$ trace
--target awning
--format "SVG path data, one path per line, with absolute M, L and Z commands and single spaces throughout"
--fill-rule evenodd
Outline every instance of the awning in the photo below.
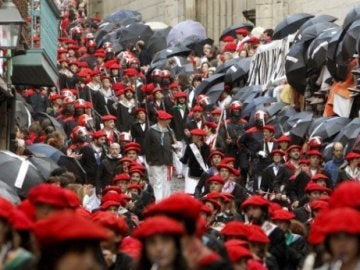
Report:
M 31 50 L 27 50 L 25 55 L 21 55 L 13 57 L 13 67 L 12 84 L 15 85 L 48 86 L 57 85 L 58 79 L 58 71 L 56 67 L 52 64 L 46 53 L 43 49 L 35 49 Z

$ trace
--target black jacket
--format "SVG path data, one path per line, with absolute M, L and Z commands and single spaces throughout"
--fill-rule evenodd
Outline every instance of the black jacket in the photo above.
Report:
M 96 186 L 96 181 L 98 178 L 98 174 L 101 161 L 105 158 L 106 154 L 106 152 L 104 148 L 101 154 L 100 159 L 100 163 L 98 164 L 95 158 L 95 152 L 92 147 L 91 145 L 88 145 L 81 148 L 80 148 L 79 152 L 82 156 L 80 160 L 80 163 L 87 174 L 87 182 Z
M 201 167 L 189 145 L 187 145 L 183 156 L 180 160 L 183 164 L 188 164 L 189 170 L 189 176 L 192 177 L 200 177 L 204 171 Z M 210 153 L 210 147 L 205 143 L 204 142 L 199 150 L 199 151 L 202 157 L 205 165 L 207 161 Z
M 109 156 L 106 156 L 106 158 L 102 160 L 100 165 L 99 168 L 97 180 L 97 190 L 104 189 L 107 185 L 111 185 L 112 184 L 112 180 L 115 174 L 115 169 L 116 167 L 119 163 L 120 158 L 113 158 Z
M 172 144 L 174 143 L 173 138 L 170 132 L 174 132 L 170 128 L 160 131 L 158 124 L 154 124 L 156 125 L 151 126 L 147 132 L 146 132 L 144 144 L 145 146 L 145 154 L 147 163 L 151 166 L 172 165 L 173 153 Z
M 262 179 L 260 187 L 262 191 L 267 191 L 271 192 L 280 193 L 280 188 L 282 185 L 286 186 L 288 178 L 289 178 L 289 174 L 286 168 L 281 164 L 279 166 L 277 175 L 275 175 L 274 168 L 274 164 L 271 164 L 263 170 L 262 175 Z M 257 179 L 254 179 L 254 183 L 256 186 Z M 257 188 L 258 190 L 257 185 L 255 191 Z
M 184 129 L 186 128 L 186 121 L 189 111 L 187 107 L 184 112 L 184 117 L 182 117 L 180 110 L 175 106 L 171 108 L 170 112 L 173 116 L 172 123 L 171 121 L 171 126 L 174 131 L 176 139 L 180 141 L 184 139 L 185 139 Z
M 141 155 L 144 154 L 144 150 L 145 146 L 144 145 L 145 135 L 147 131 L 149 128 L 149 126 L 147 122 L 143 123 L 145 124 L 145 130 L 142 129 L 141 126 L 140 122 L 135 122 L 131 127 L 131 136 L 133 140 L 141 145 Z

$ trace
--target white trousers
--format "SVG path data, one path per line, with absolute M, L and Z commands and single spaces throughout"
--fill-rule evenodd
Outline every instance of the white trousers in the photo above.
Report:
M 186 171 L 184 192 L 188 194 L 194 194 L 196 186 L 197 186 L 199 179 L 197 179 L 193 178 L 188 175 L 188 171 L 187 173 Z
M 171 181 L 167 180 L 168 178 L 168 170 L 166 165 L 162 165 L 164 166 L 149 166 L 149 181 L 153 188 L 156 201 L 159 201 L 171 195 Z

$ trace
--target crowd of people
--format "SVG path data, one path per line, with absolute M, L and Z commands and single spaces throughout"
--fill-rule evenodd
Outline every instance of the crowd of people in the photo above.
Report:
M 195 88 L 213 73 L 216 67 L 234 58 L 251 57 L 260 44 L 271 42 L 272 29 L 268 29 L 255 37 L 245 28 L 236 29 L 236 35 L 223 37 L 218 48 L 212 44 L 205 44 L 201 56 L 191 51 L 186 60 L 194 66 L 195 73 L 172 74 L 173 59 L 168 59 L 168 68 L 154 69 L 150 67 L 152 56 L 147 51 L 145 41 L 139 40 L 117 55 L 109 41 L 98 47 L 94 36 L 96 29 L 90 18 L 86 18 L 85 1 L 73 1 L 65 4 L 60 0 L 59 6 L 63 12 L 58 51 L 59 87 L 30 87 L 20 93 L 31 106 L 34 113 L 45 113 L 55 118 L 61 125 L 64 132 L 57 130 L 47 118 L 32 122 L 30 127 L 17 126 L 15 153 L 22 156 L 33 154 L 26 147 L 38 143 L 49 144 L 78 161 L 86 173 L 85 177 L 73 173 L 65 167 L 53 171 L 45 183 L 33 187 L 17 206 L 0 197 L 0 260 L 2 269 L 89 269 L 236 269 L 240 270 L 313 269 L 360 269 L 359 213 L 360 201 L 360 153 L 355 149 L 345 154 L 342 142 L 333 142 L 331 159 L 325 161 L 321 151 L 325 146 L 321 138 L 297 138 L 284 134 L 277 134 L 276 128 L 268 123 L 269 115 L 263 110 L 254 112 L 254 120 L 242 118 L 243 104 L 232 99 L 234 85 L 226 84 L 218 101 L 211 105 L 206 95 L 195 96 Z M 184 190 L 173 193 L 174 178 L 184 182 Z M 102 21 L 96 17 L 93 22 Z

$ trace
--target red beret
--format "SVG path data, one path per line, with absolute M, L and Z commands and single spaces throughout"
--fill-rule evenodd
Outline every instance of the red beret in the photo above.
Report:
M 117 63 L 112 63 L 109 67 L 109 69 L 120 69 L 120 65 Z
M 129 142 L 124 145 L 125 150 L 127 148 L 134 147 L 141 148 L 141 145 L 139 143 L 135 142 Z
M 93 55 L 96 57 L 98 57 L 105 58 L 106 56 L 104 52 L 97 52 Z
M 140 170 L 141 171 L 145 174 L 146 170 L 146 167 L 136 162 L 131 162 L 133 163 L 129 164 L 129 168 L 132 169 Z
M 152 91 L 153 96 L 155 93 L 160 92 L 162 93 L 163 90 L 162 89 L 160 86 L 158 86 L 154 87 L 154 89 Z
M 184 226 L 179 222 L 173 219 L 163 216 L 156 216 L 145 219 L 144 223 L 140 223 L 139 227 L 134 230 L 132 236 L 141 240 L 144 240 L 152 236 L 157 235 L 172 235 L 181 236 L 185 234 Z
M 214 122 L 209 121 L 205 121 L 204 124 L 204 126 L 206 126 L 210 128 L 215 129 L 217 128 L 217 124 Z
M 122 235 L 127 235 L 129 229 L 127 224 L 124 218 L 116 216 L 113 213 L 101 211 L 98 211 L 93 214 L 92 215 L 92 220 L 96 223 L 106 228 Z
M 68 200 L 64 192 L 64 189 L 58 186 L 51 184 L 45 184 L 45 183 L 36 186 L 31 189 L 28 195 L 28 198 L 30 202 L 34 205 L 41 204 L 45 204 L 50 205 L 56 207 L 63 208 L 70 207 Z
M 29 231 L 33 229 L 34 223 L 24 212 L 18 209 L 14 208 L 10 213 L 8 217 L 8 220 L 9 222 L 15 230 L 20 231 Z
M 309 165 L 310 164 L 310 160 L 306 159 L 302 159 L 299 161 L 299 165 Z
M 320 152 L 316 150 L 311 150 L 307 152 L 307 156 L 317 156 L 321 158 L 322 158 L 322 154 Z
M 311 181 L 306 185 L 305 190 L 307 192 L 311 192 L 315 191 L 326 192 L 330 195 L 332 191 L 331 190 L 331 189 L 324 187 Z
M 290 142 L 290 137 L 285 135 L 280 136 L 278 139 L 275 140 L 279 143 L 282 142 Z
M 213 205 L 213 207 L 216 211 L 220 211 L 221 209 L 221 204 L 216 200 L 211 198 L 205 197 L 204 197 L 200 200 L 204 201 L 202 202 L 205 203 L 207 202 Z
M 271 243 L 268 237 L 262 229 L 262 228 L 256 225 L 247 225 L 249 226 L 249 231 L 248 240 L 249 242 L 253 242 L 265 244 Z
M 269 207 L 270 203 L 268 200 L 263 197 L 259 195 L 254 195 L 248 198 L 242 203 L 241 207 L 244 209 L 248 207 L 249 206 Z
M 211 177 L 206 180 L 206 181 L 208 184 L 212 182 L 216 182 L 222 185 L 224 185 L 225 182 L 223 178 L 217 175 L 215 175 Z
M 132 189 L 135 189 L 139 192 L 137 193 L 141 193 L 142 189 L 142 186 L 138 184 L 129 184 L 127 188 L 128 192 L 129 191 Z
M 93 108 L 93 106 L 92 102 L 88 101 L 86 101 L 84 107 L 86 109 Z
M 173 118 L 173 116 L 165 111 L 161 110 L 158 110 L 157 113 L 157 118 L 160 120 L 169 120 Z
M 241 35 L 246 36 L 250 33 L 249 32 L 247 29 L 243 28 L 240 28 L 235 30 L 236 34 L 240 34 Z
M 310 204 L 310 206 L 311 210 L 316 211 L 320 211 L 327 210 L 329 207 L 329 203 L 325 201 L 318 199 L 319 200 L 312 201 Z
M 202 112 L 203 112 L 203 108 L 201 106 L 197 105 L 196 105 L 192 108 L 192 112 L 197 112 L 195 111 Z
M 221 152 L 217 150 L 212 150 L 214 151 L 211 151 L 208 159 L 211 160 L 214 155 L 219 155 L 222 159 L 224 156 L 225 155 Z
M 248 259 L 252 258 L 252 253 L 246 248 L 241 246 L 237 246 L 235 247 L 231 247 L 227 248 L 227 252 L 229 256 L 231 262 L 234 263 L 244 259 Z
M 90 75 L 93 77 L 99 75 L 100 75 L 100 71 L 98 70 L 93 70 Z
M 198 219 L 201 209 L 202 203 L 197 200 L 189 195 L 182 193 L 175 193 L 170 196 L 156 203 L 150 205 L 146 208 L 144 212 L 144 216 L 165 215 L 175 215 L 181 218 L 194 220 L 194 223 Z
M 153 89 L 154 91 L 155 85 L 152 83 L 148 83 L 150 84 L 143 85 L 141 88 L 142 91 L 148 95 L 152 94 Z
M 247 242 L 247 241 L 236 239 L 229 239 L 231 240 L 227 240 L 224 244 L 224 245 L 226 248 L 237 247 L 243 247 L 248 248 L 249 246 Z
M 324 222 L 323 222 L 321 230 L 325 235 L 333 234 L 343 232 L 351 234 L 360 234 L 360 213 L 356 209 L 350 208 L 338 208 L 330 210 L 324 213 L 322 218 Z
M 226 224 L 220 233 L 225 236 L 235 236 L 247 239 L 248 235 L 248 226 L 243 223 L 244 222 L 236 221 L 231 221 L 227 223 Z
M 79 48 L 79 46 L 74 44 L 72 44 L 68 46 L 68 50 L 73 50 L 77 51 Z
M 172 89 L 178 89 L 181 87 L 175 82 L 174 82 L 170 84 L 169 87 L 170 91 Z
M 106 186 L 102 191 L 102 194 L 103 198 L 105 194 L 106 195 L 108 193 L 116 193 L 121 194 L 122 192 L 120 188 L 121 187 L 110 185 Z
M 51 101 L 53 101 L 57 99 L 64 99 L 64 96 L 63 96 L 59 94 L 50 94 L 50 96 L 49 96 Z
M 130 158 L 126 157 L 122 157 L 119 161 L 120 164 L 126 162 L 132 162 L 132 160 Z
M 273 220 L 288 221 L 292 219 L 294 219 L 295 215 L 293 213 L 283 209 L 280 209 L 273 212 L 272 211 L 271 218 Z
M 33 232 L 39 244 L 42 249 L 53 246 L 57 246 L 59 244 L 67 241 L 80 240 L 94 240 L 101 241 L 108 240 L 110 236 L 109 232 L 107 230 L 96 224 L 92 221 L 78 215 L 74 212 L 66 211 L 62 211 L 52 215 L 48 218 L 43 219 L 39 221 L 34 225 Z
M 245 42 L 249 43 L 258 44 L 260 41 L 258 38 L 254 37 L 251 37 Z
M 222 41 L 223 40 L 225 42 L 232 42 L 236 39 L 232 36 L 228 36 L 230 35 L 223 37 Z
M 293 150 L 296 149 L 301 150 L 302 147 L 298 145 L 291 145 L 287 150 L 288 154 L 289 153 Z
M 123 89 L 124 93 L 128 91 L 130 91 L 134 93 L 136 92 L 134 88 L 131 86 L 127 86 Z
M 105 132 L 103 130 L 99 130 L 95 132 L 92 134 L 92 136 L 94 139 L 98 139 L 102 137 L 106 137 L 107 136 Z
M 210 112 L 212 113 L 210 114 L 215 115 L 221 115 L 222 112 L 220 108 L 216 108 Z
M 81 203 L 80 202 L 79 196 L 73 191 L 69 189 L 64 188 L 63 191 L 65 196 L 68 203 L 69 208 L 75 209 L 79 207 L 80 207 Z
M 130 175 L 134 173 L 139 173 L 141 177 L 142 176 L 143 178 L 144 174 L 144 171 L 141 169 L 137 167 L 133 167 L 129 170 L 128 174 L 129 172 L 129 176 Z
M 110 115 L 105 115 L 101 117 L 101 121 L 103 122 L 111 120 L 115 120 L 118 118 L 113 115 L 109 114 Z
M 228 165 L 227 163 L 223 162 L 225 160 L 223 159 L 221 163 L 217 166 L 217 169 L 220 170 L 221 168 L 225 168 L 225 169 L 229 170 L 229 172 L 237 176 L 240 175 L 240 172 L 234 168 Z
M 221 162 L 223 164 L 227 164 L 235 162 L 236 159 L 233 157 L 231 157 L 227 156 L 223 158 Z
M 334 190 L 333 194 L 331 196 L 329 201 L 329 205 L 331 208 L 346 207 L 351 207 L 360 209 L 360 183 L 355 181 L 345 181 L 341 183 L 334 189 Z
M 125 69 L 124 72 L 127 76 L 136 76 L 138 75 L 138 71 L 134 68 L 127 68 L 129 69 Z
M 140 147 L 132 146 L 128 146 L 130 147 L 126 147 L 124 150 L 125 154 L 126 153 L 130 151 L 134 151 L 138 153 L 142 152 L 141 151 L 141 148 Z
M 68 60 L 64 58 L 62 58 L 58 60 L 59 63 L 63 63 L 64 62 L 68 63 Z
M 236 49 L 237 45 L 234 43 L 229 43 L 225 45 L 224 50 L 226 52 L 234 52 Z
M 174 96 L 176 99 L 181 98 L 187 98 L 187 93 L 185 92 L 178 91 L 180 92 L 176 92 Z
M 162 70 L 160 77 L 163 78 L 170 78 L 171 76 L 171 72 L 168 70 Z
M 57 50 L 58 54 L 67 53 L 67 50 L 65 48 L 61 47 Z
M 360 154 L 355 152 L 351 152 L 347 154 L 345 158 L 348 162 L 349 161 L 353 159 L 357 159 L 360 158 Z
M 207 205 L 203 204 L 201 208 L 201 212 L 204 213 L 209 216 L 212 214 L 212 209 Z
M 126 173 L 123 173 L 115 175 L 113 179 L 113 183 L 115 183 L 119 181 L 130 181 L 130 176 Z
M 274 134 L 275 130 L 274 126 L 270 125 L 267 125 L 263 126 L 263 129 L 269 130 L 272 134 L 273 132 Z
M 206 136 L 206 134 L 204 130 L 196 128 L 196 129 L 191 130 L 190 133 L 193 135 L 202 136 Z
M 76 41 L 73 39 L 67 39 L 66 43 L 68 44 L 72 44 L 72 45 L 76 44 Z
M 119 200 L 115 201 L 109 200 L 105 200 L 107 201 L 102 202 L 100 206 L 100 210 L 102 211 L 106 211 L 109 207 L 120 207 L 121 205 L 121 201 Z
M 329 179 L 326 175 L 319 173 L 317 174 L 316 174 L 310 179 L 314 182 L 315 182 L 322 179 L 324 180 L 328 180 Z
M 135 114 L 136 115 L 141 112 L 145 113 L 146 115 L 147 113 L 147 112 L 145 108 L 139 107 L 137 108 L 136 108 L 134 112 Z
M 280 154 L 282 156 L 286 155 L 285 154 L 282 150 L 278 149 L 274 149 L 273 151 L 272 149 L 271 155 Z
M 120 90 L 124 90 L 125 89 L 125 85 L 121 84 L 123 83 L 118 82 L 113 85 L 113 89 L 116 91 Z

